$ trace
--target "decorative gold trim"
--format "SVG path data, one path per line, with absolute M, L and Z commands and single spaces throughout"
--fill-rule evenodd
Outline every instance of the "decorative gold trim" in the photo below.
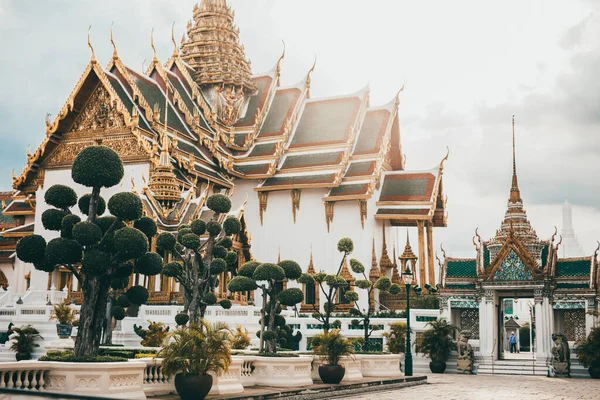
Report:
M 259 210 L 260 214 L 261 226 L 263 225 L 263 220 L 264 212 L 266 212 L 267 208 L 268 192 L 258 192 L 259 204 Z
M 295 224 L 296 222 L 297 211 L 300 209 L 300 204 L 301 190 L 297 189 L 292 189 L 290 193 L 291 193 L 292 202 L 292 206 L 293 218 Z
M 360 212 L 361 225 L 363 230 L 364 230 L 364 224 L 367 217 L 367 200 L 365 199 L 362 199 L 358 200 Z
M 334 208 L 335 202 L 324 201 L 325 207 L 325 212 L 326 218 L 327 228 L 328 234 L 330 231 L 330 224 L 332 223 L 334 215 Z

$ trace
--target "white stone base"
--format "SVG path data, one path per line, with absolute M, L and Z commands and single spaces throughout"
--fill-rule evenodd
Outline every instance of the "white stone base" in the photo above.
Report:
M 217 376 L 213 373 L 213 385 L 209 394 L 217 394 L 221 395 L 242 393 L 244 390 L 241 379 L 241 373 L 244 357 L 236 356 L 232 356 L 232 361 L 227 371 Z
M 298 357 L 267 357 L 257 356 L 253 364 L 255 368 L 254 373 L 256 385 L 279 387 L 295 387 L 314 384 L 311 378 L 311 370 L 312 356 L 302 356 Z
M 119 399 L 146 399 L 143 386 L 146 363 L 142 362 L 91 363 L 74 363 L 50 362 L 46 383 L 46 391 L 50 392 L 101 397 L 107 397 Z
M 402 377 L 403 375 L 400 369 L 401 356 L 398 354 L 361 354 L 354 356 L 361 361 L 361 372 L 364 377 L 378 377 L 393 378 Z

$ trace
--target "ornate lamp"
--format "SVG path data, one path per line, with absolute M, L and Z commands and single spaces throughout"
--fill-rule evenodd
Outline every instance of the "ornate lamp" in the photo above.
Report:
M 409 241 L 408 232 L 407 230 L 407 240 L 404 252 L 398 259 L 400 260 L 402 268 L 402 280 L 404 281 L 406 289 L 406 307 L 407 329 L 406 339 L 405 362 L 405 376 L 412 376 L 413 368 L 412 362 L 410 326 L 410 288 L 414 281 L 413 273 L 411 267 L 416 270 L 416 262 L 418 258 L 412 251 Z

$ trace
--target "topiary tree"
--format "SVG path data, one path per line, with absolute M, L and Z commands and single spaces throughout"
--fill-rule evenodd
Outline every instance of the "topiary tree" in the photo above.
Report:
M 219 275 L 226 271 L 235 272 L 238 260 L 238 253 L 231 250 L 233 243 L 231 236 L 240 232 L 241 224 L 238 218 L 230 216 L 225 219 L 222 224 L 218 222 L 221 215 L 229 212 L 231 208 L 231 200 L 223 194 L 213 194 L 207 200 L 206 204 L 214 213 L 213 218 L 208 222 L 198 219 L 194 220 L 188 225 L 183 225 L 175 235 L 167 232 L 159 234 L 157 241 L 157 249 L 171 254 L 175 261 L 166 264 L 163 270 L 164 276 L 173 277 L 183 287 L 184 301 L 184 314 L 188 315 L 187 320 L 179 314 L 176 319 L 177 325 L 184 325 L 189 321 L 195 325 L 204 318 L 207 307 L 217 303 L 217 298 L 214 292 L 217 285 Z M 218 304 L 226 309 L 231 308 L 232 302 L 227 299 L 222 299 Z M 206 234 L 208 238 L 203 242 L 201 237 Z
M 317 308 L 313 303 L 314 312 L 311 316 L 323 324 L 324 333 L 327 333 L 332 325 L 330 321 L 331 316 L 339 302 L 336 302 L 338 291 L 347 287 L 348 283 L 340 274 L 342 267 L 347 256 L 352 253 L 354 246 L 351 238 L 343 238 L 338 241 L 337 248 L 340 253 L 342 253 L 342 258 L 336 274 L 327 274 L 323 272 L 312 274 L 304 273 L 297 281 L 304 284 L 317 284 L 325 297 L 325 301 L 323 305 L 323 309 Z
M 359 298 L 359 294 L 355 292 L 349 292 L 345 293 L 346 299 L 353 304 L 353 308 L 349 309 L 349 313 L 360 318 L 353 320 L 354 326 L 359 327 L 362 323 L 363 331 L 363 336 L 362 351 L 370 351 L 369 339 L 374 330 L 378 329 L 378 325 L 370 326 L 370 322 L 375 310 L 370 301 L 375 289 L 395 295 L 401 293 L 401 286 L 392 282 L 388 277 L 383 276 L 375 281 L 369 280 L 365 272 L 365 268 L 362 263 L 355 259 L 350 259 L 351 270 L 357 274 L 362 274 L 363 278 L 354 282 L 355 286 L 366 291 L 368 303 L 366 308 L 361 308 L 358 303 Z
M 154 221 L 139 225 L 142 218 L 142 203 L 138 196 L 128 192 L 118 193 L 109 198 L 108 205 L 100 195 L 101 189 L 115 186 L 122 180 L 124 173 L 123 164 L 117 153 L 105 146 L 90 146 L 80 151 L 73 164 L 71 174 L 74 182 L 92 189 L 91 193 L 78 198 L 74 190 L 66 185 L 54 185 L 46 191 L 44 199 L 47 204 L 54 207 L 42 213 L 42 223 L 45 229 L 60 232 L 60 236 L 47 242 L 41 235 L 34 235 L 23 238 L 17 243 L 17 255 L 20 260 L 34 264 L 36 269 L 50 273 L 59 265 L 71 271 L 78 281 L 84 296 L 80 311 L 80 322 L 74 350 L 76 358 L 97 355 L 106 318 L 110 287 L 126 287 L 135 265 L 135 271 L 145 275 L 156 275 L 162 271 L 162 258 L 157 254 L 149 252 L 149 238 L 157 232 Z M 124 293 L 130 303 L 140 305 L 146 303 L 149 293 L 143 286 L 133 286 Z M 123 306 L 113 306 L 112 310 L 115 317 L 124 317 Z M 75 204 L 86 218 L 85 222 L 71 212 Z M 108 207 L 111 216 L 101 216 Z M 133 227 L 126 225 L 133 222 Z
M 281 328 L 285 326 L 285 319 L 280 314 L 282 305 L 291 307 L 301 302 L 304 296 L 302 290 L 295 288 L 291 288 L 278 292 L 276 283 L 285 279 L 296 280 L 302 275 L 301 267 L 293 260 L 285 260 L 276 264 L 251 261 L 244 263 L 238 271 L 238 275 L 229 282 L 228 289 L 232 292 L 245 292 L 260 289 L 262 293 L 262 302 L 260 323 L 261 327 L 258 333 L 260 340 L 259 351 L 276 352 L 277 340 L 285 337 L 287 341 L 287 333 L 282 332 Z

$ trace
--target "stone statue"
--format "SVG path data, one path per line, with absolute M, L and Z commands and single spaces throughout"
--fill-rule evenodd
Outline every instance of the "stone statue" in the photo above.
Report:
M 459 339 L 457 344 L 458 350 L 458 355 L 457 368 L 459 372 L 472 374 L 473 372 L 474 355 L 472 347 L 468 342 L 472 335 L 471 331 L 467 330 L 462 330 L 459 335 Z
M 552 350 L 553 359 L 552 362 L 553 375 L 559 377 L 570 377 L 570 351 L 567 339 L 563 333 L 556 332 L 552 334 L 552 339 L 554 343 Z

